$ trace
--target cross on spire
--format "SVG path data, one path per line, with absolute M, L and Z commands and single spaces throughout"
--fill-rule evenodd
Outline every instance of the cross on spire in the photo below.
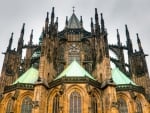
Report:
M 75 7 L 73 5 L 72 9 L 73 7 L 73 14 L 75 11 Z

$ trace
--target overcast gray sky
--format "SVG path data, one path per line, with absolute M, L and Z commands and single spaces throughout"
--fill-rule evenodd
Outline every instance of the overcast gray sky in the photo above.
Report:
M 118 28 L 120 32 L 122 44 L 126 44 L 125 33 L 125 29 L 124 25 L 127 24 L 129 29 L 131 38 L 132 38 L 133 44 L 134 49 L 137 49 L 136 37 L 136 33 L 139 33 L 144 51 L 146 52 L 144 53 L 150 54 L 150 43 L 149 45 L 150 39 L 150 0 L 0 0 L 0 52 L 5 52 L 8 45 L 9 39 L 12 31 L 14 34 L 13 48 L 17 48 L 17 42 L 19 37 L 22 24 L 24 21 L 26 23 L 25 30 L 25 35 L 24 39 L 26 44 L 28 42 L 31 29 L 34 29 L 34 43 L 37 43 L 43 26 L 44 26 L 45 16 L 46 18 L 46 13 L 48 10 L 51 14 L 51 10 L 54 5 L 55 9 L 55 15 L 59 17 L 59 30 L 63 29 L 65 22 L 66 15 L 67 16 L 71 17 L 72 11 L 72 7 L 75 6 L 75 12 L 78 17 L 83 16 L 83 24 L 85 29 L 90 30 L 90 18 L 95 16 L 94 15 L 94 8 L 98 8 L 99 15 L 102 11 L 104 17 L 106 26 L 108 33 L 108 39 L 110 44 L 115 44 L 116 42 L 116 29 Z M 0 69 L 1 69 L 3 61 L 4 55 L 0 54 Z M 149 71 L 150 69 L 150 57 L 148 56 L 147 58 Z

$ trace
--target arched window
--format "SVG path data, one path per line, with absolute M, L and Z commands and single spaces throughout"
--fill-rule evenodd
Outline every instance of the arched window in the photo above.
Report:
M 69 62 L 68 60 L 69 64 L 73 61 L 76 60 L 79 64 L 80 62 L 80 48 L 78 44 L 77 44 L 74 43 L 70 45 L 68 51 L 68 58 Z
M 93 94 L 91 97 L 91 113 L 97 113 L 98 109 L 97 111 L 97 100 L 95 96 Z
M 57 94 L 53 99 L 53 113 L 59 113 L 59 96 Z
M 23 100 L 21 108 L 21 113 L 32 113 L 32 99 L 29 97 L 25 97 Z
M 7 106 L 6 113 L 10 113 L 14 111 L 12 111 L 13 109 L 13 100 L 11 98 L 8 102 Z
M 70 112 L 68 113 L 81 113 L 81 97 L 79 93 L 75 91 L 71 93 L 70 98 Z
M 127 105 L 125 100 L 121 98 L 119 98 L 118 101 L 119 113 L 128 113 L 128 110 Z
M 144 113 L 142 111 L 142 107 L 141 103 L 137 98 L 136 101 L 136 106 L 137 112 L 135 113 Z

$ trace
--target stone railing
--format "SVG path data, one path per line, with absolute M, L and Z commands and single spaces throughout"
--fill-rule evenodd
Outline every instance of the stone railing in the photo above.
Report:
M 130 91 L 128 90 L 134 91 L 145 94 L 145 90 L 142 86 L 138 86 L 130 84 L 124 84 L 120 85 L 117 85 L 116 87 L 117 91 Z
M 34 85 L 32 84 L 20 83 L 18 83 L 13 85 L 7 86 L 6 85 L 4 89 L 4 93 L 5 93 L 18 89 L 31 90 L 35 89 L 34 88 Z

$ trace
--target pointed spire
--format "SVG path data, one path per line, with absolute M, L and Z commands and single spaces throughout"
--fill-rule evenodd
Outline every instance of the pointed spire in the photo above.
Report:
M 25 24 L 24 22 L 21 30 L 20 37 L 18 43 L 17 52 L 20 54 L 22 54 L 22 51 L 24 40 L 23 40 L 25 28 Z
M 82 16 L 80 16 L 80 21 L 81 27 L 83 27 L 83 23 Z
M 128 53 L 130 54 L 133 53 L 132 40 L 131 42 L 129 31 L 127 25 L 125 25 L 126 34 L 127 42 Z
M 119 30 L 117 28 L 117 36 L 118 46 L 120 46 L 121 45 L 120 38 Z
M 23 23 L 23 24 L 20 35 L 19 42 L 23 42 L 24 33 L 25 29 L 25 23 Z
M 43 37 L 45 37 L 45 30 L 43 26 L 42 31 Z
M 49 19 L 49 12 L 47 12 L 47 15 L 45 21 L 45 28 L 47 34 L 48 31 Z
M 102 12 L 101 15 L 101 28 L 103 33 L 105 30 L 105 26 L 103 16 Z
M 68 27 L 68 16 L 66 16 L 66 27 Z
M 100 30 L 99 19 L 97 11 L 97 8 L 95 8 L 95 34 L 97 38 L 100 36 Z
M 31 31 L 29 44 L 30 45 L 34 44 L 33 43 L 33 28 Z
M 51 20 L 51 24 L 54 24 L 54 20 L 55 16 L 54 11 L 54 7 L 52 7 Z
M 24 36 L 25 24 L 26 23 L 23 23 L 22 30 L 21 29 L 21 34 L 23 34 Z
M 11 50 L 11 48 L 13 40 L 13 33 L 12 31 L 11 36 L 9 40 L 9 44 L 7 48 L 7 51 Z
M 128 29 L 127 25 L 125 25 L 126 35 L 128 41 L 130 38 L 129 30 Z
M 93 35 L 94 33 L 94 29 L 93 18 L 91 16 L 91 31 Z
M 99 20 L 97 10 L 97 8 L 95 8 L 95 21 L 96 25 L 99 25 Z
M 58 17 L 56 17 L 56 20 L 55 25 L 57 31 L 58 28 Z
M 144 53 L 143 50 L 140 39 L 138 33 L 136 34 L 137 36 L 137 41 L 139 49 L 140 52 Z

